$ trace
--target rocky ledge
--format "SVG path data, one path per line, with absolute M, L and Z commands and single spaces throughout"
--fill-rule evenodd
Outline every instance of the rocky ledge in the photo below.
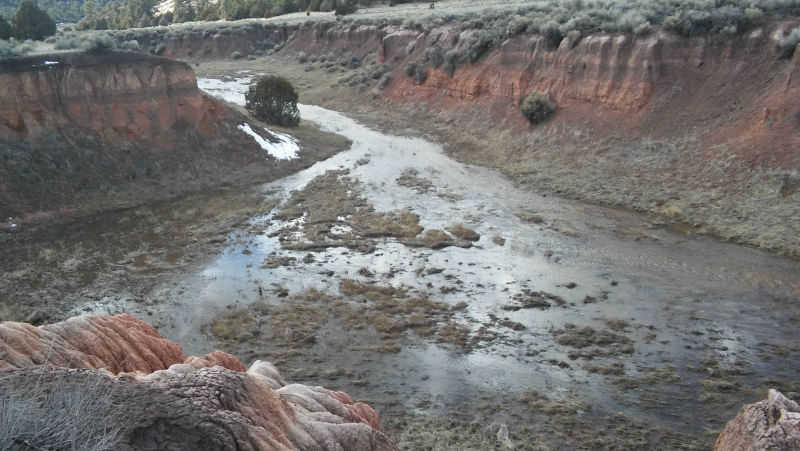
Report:
M 126 314 L 112 316 L 80 317 L 42 327 L 10 322 L 0 323 L 0 403 L 15 421 L 0 421 L 0 448 L 25 450 L 73 447 L 78 449 L 159 450 L 397 450 L 380 429 L 380 417 L 369 405 L 353 401 L 347 393 L 285 382 L 276 368 L 268 362 L 256 361 L 247 370 L 234 356 L 218 351 L 203 357 L 185 357 L 179 346 L 163 338 L 149 325 Z
M 714 451 L 754 451 L 759 450 L 788 451 L 800 449 L 800 406 L 776 390 L 770 390 L 767 399 L 744 407 L 736 417 L 727 424 L 715 443 Z

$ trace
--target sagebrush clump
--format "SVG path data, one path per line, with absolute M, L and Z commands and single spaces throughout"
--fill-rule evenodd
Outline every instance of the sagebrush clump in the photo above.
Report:
M 537 91 L 532 91 L 521 100 L 520 105 L 520 112 L 528 119 L 531 124 L 537 124 L 543 122 L 551 117 L 555 113 L 556 109 L 555 103 L 551 101 L 548 94 Z
M 277 76 L 267 76 L 259 79 L 256 84 L 251 85 L 246 96 L 246 108 L 258 119 L 268 123 L 284 126 L 295 126 L 299 124 L 300 117 L 297 105 L 298 95 L 291 83 L 287 79 Z

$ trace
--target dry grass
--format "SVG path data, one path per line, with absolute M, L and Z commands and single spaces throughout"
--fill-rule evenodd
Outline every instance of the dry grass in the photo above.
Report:
M 445 229 L 450 233 L 457 238 L 464 240 L 471 241 L 477 241 L 480 239 L 480 235 L 472 229 L 467 227 L 460 223 Z
M 29 446 L 20 449 L 50 449 L 66 451 L 103 451 L 116 449 L 123 425 L 122 407 L 115 405 L 113 398 L 113 382 L 103 375 L 95 373 L 89 381 L 84 379 L 72 380 L 65 376 L 54 379 L 47 376 L 48 367 L 41 367 L 37 376 L 34 372 L 24 386 L 19 386 L 18 380 L 11 384 L 12 374 L 0 379 L 0 386 L 4 387 L 0 395 L 0 449 L 8 450 L 24 444 Z

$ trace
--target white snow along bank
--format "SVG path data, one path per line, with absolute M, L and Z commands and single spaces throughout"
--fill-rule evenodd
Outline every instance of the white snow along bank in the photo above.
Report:
M 271 131 L 265 128 L 265 130 L 279 140 L 279 143 L 274 143 L 264 138 L 254 131 L 248 123 L 242 123 L 237 127 L 241 130 L 252 137 L 269 155 L 278 160 L 289 160 L 298 158 L 299 147 L 294 137 L 289 135 Z

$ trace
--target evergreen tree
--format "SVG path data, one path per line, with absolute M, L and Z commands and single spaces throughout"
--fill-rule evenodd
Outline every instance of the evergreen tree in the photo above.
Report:
M 190 0 L 175 0 L 174 22 L 177 23 L 195 21 L 197 14 Z
M 96 5 L 95 0 L 85 0 L 82 7 L 84 15 L 84 18 L 89 19 L 87 20 L 92 21 L 95 19 L 96 9 Z
M 246 18 L 248 14 L 248 10 L 247 6 L 243 0 L 220 0 L 218 4 L 219 8 L 219 13 L 221 17 L 227 20 L 237 20 Z
M 9 39 L 11 37 L 12 33 L 12 29 L 10 24 L 1 16 L 0 17 L 0 39 L 5 40 Z
M 297 105 L 298 95 L 289 81 L 284 78 L 275 76 L 268 76 L 260 78 L 257 83 L 251 86 L 246 96 L 246 108 L 258 119 L 268 123 L 286 126 L 297 126 L 300 120 L 299 111 Z
M 13 21 L 13 35 L 18 39 L 23 40 L 28 39 L 41 40 L 56 33 L 56 25 L 49 15 L 38 7 L 30 0 L 23 0 L 18 9 Z

